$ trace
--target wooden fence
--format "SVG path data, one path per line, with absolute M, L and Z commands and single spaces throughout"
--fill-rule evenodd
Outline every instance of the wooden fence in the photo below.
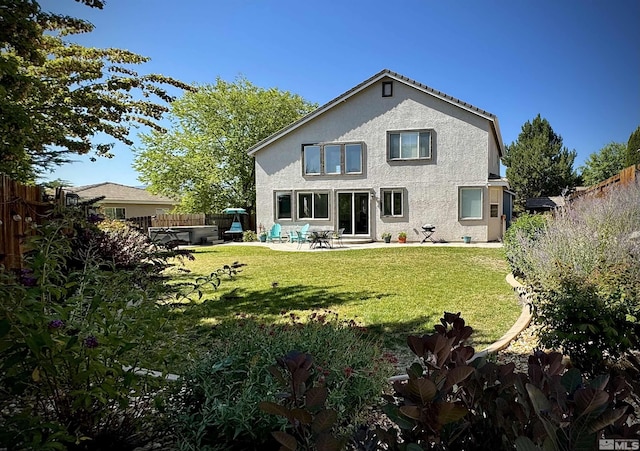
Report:
M 126 221 L 138 228 L 143 234 L 148 234 L 148 227 L 169 227 L 180 226 L 203 225 L 218 225 L 219 235 L 222 236 L 223 232 L 230 229 L 233 220 L 233 216 L 228 214 L 167 214 L 161 215 L 131 218 L 127 218 Z M 255 215 L 241 215 L 240 219 L 244 230 L 255 230 Z
M 596 185 L 590 187 L 585 190 L 575 192 L 570 199 L 571 200 L 585 196 L 593 196 L 597 197 L 601 196 L 610 189 L 620 185 L 624 185 L 635 182 L 640 183 L 640 164 L 627 167 L 617 174 L 603 181 Z
M 22 256 L 25 250 L 25 239 L 35 233 L 34 225 L 42 223 L 51 211 L 57 202 L 64 202 L 64 194 L 61 190 L 57 192 L 55 198 L 49 199 L 46 195 L 43 187 L 26 185 L 14 181 L 0 173 L 0 264 L 9 269 L 21 269 L 23 265 Z
M 184 226 L 196 226 L 205 225 L 205 214 L 160 214 L 152 217 L 152 227 L 161 227 Z

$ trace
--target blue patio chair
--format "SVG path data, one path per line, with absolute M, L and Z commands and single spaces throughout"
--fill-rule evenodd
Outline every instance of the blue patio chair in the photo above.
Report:
M 305 224 L 301 229 L 299 232 L 299 235 L 298 240 L 300 244 L 305 243 L 307 240 L 309 232 L 309 224 Z
M 243 233 L 242 224 L 238 221 L 233 221 L 229 230 L 225 231 L 224 234 L 229 236 L 234 240 L 241 240 Z
M 297 243 L 299 238 L 299 234 L 297 230 L 292 230 L 288 231 L 289 242 L 292 243 Z
M 281 230 L 281 225 L 277 223 L 271 227 L 271 228 L 267 236 L 267 241 L 275 242 L 275 239 L 282 243 Z
M 245 209 L 241 208 L 227 208 L 223 210 L 223 213 L 228 214 L 233 214 L 234 216 L 230 229 L 224 232 L 224 235 L 230 236 L 234 240 L 242 240 L 243 232 L 242 225 L 240 219 L 240 214 L 246 214 Z
M 309 224 L 305 224 L 300 230 L 301 231 L 289 231 L 289 239 L 291 243 L 296 242 L 298 245 L 298 249 L 301 245 L 301 244 L 306 242 L 309 228 Z

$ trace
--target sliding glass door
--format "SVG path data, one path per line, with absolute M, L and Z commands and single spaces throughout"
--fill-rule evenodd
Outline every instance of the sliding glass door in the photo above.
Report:
M 370 193 L 368 192 L 344 192 L 338 193 L 338 228 L 345 228 L 344 235 L 369 235 L 370 225 L 369 227 Z

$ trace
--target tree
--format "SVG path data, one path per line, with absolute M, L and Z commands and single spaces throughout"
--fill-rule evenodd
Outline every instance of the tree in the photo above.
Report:
M 640 125 L 630 136 L 629 138 L 625 155 L 625 162 L 624 167 L 628 167 L 633 165 L 640 164 Z
M 173 100 L 166 88 L 194 89 L 188 85 L 158 74 L 140 75 L 131 67 L 146 62 L 147 58 L 125 50 L 88 48 L 65 41 L 67 36 L 93 31 L 93 25 L 84 20 L 43 12 L 37 0 L 0 0 L 0 141 L 0 171 L 19 181 L 28 182 L 52 167 L 70 161 L 70 156 L 86 154 L 92 151 L 99 156 L 111 156 L 112 143 L 95 143 L 96 135 L 107 135 L 128 145 L 133 144 L 128 135 L 131 126 L 136 123 L 162 130 L 157 122 L 168 109 L 166 105 L 149 100 L 150 95 L 164 103 Z M 89 7 L 103 8 L 103 2 L 99 0 L 77 0 Z
M 619 173 L 625 166 L 624 160 L 627 148 L 627 144 L 611 142 L 597 152 L 590 154 L 584 165 L 580 167 L 582 179 L 585 185 L 594 185 Z
M 578 178 L 572 167 L 576 156 L 575 150 L 569 151 L 563 144 L 562 137 L 554 132 L 549 122 L 538 114 L 532 121 L 528 121 L 522 126 L 522 130 L 516 141 L 506 147 L 502 162 L 507 167 L 506 174 L 511 187 L 516 194 L 515 210 L 519 212 L 523 211 L 527 198 L 535 197 L 560 195 L 564 189 L 574 187 Z
M 174 125 L 168 133 L 160 133 L 154 130 L 149 134 L 141 134 L 142 147 L 138 150 L 133 167 L 141 174 L 140 179 L 151 192 L 181 199 L 179 209 L 184 212 L 218 212 L 227 207 L 242 207 L 252 212 L 255 202 L 255 165 L 252 157 L 247 155 L 247 149 L 316 108 L 299 96 L 273 88 L 265 90 L 252 84 L 244 78 L 238 78 L 233 84 L 218 78 L 216 84 L 200 86 L 196 92 L 189 92 L 171 104 L 169 117 Z

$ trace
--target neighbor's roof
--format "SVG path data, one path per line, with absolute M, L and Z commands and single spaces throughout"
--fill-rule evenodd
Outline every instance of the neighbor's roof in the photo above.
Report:
M 387 69 L 385 69 L 339 96 L 298 120 L 287 126 L 256 144 L 247 150 L 248 154 L 252 155 L 294 130 L 321 115 L 335 106 L 381 80 L 385 78 L 389 78 L 413 87 L 419 90 L 484 118 L 491 122 L 498 146 L 499 156 L 503 155 L 504 147 L 499 126 L 497 117 L 486 111 L 439 91 Z
M 65 188 L 65 191 L 74 193 L 83 198 L 94 198 L 104 196 L 104 200 L 100 202 L 121 203 L 152 204 L 177 204 L 176 200 L 164 196 L 154 195 L 143 189 L 119 184 L 111 182 L 103 182 L 103 183 L 74 187 Z
M 565 199 L 561 196 L 553 196 L 549 197 L 544 197 L 528 198 L 526 201 L 526 209 L 539 210 L 551 210 L 565 205 Z

